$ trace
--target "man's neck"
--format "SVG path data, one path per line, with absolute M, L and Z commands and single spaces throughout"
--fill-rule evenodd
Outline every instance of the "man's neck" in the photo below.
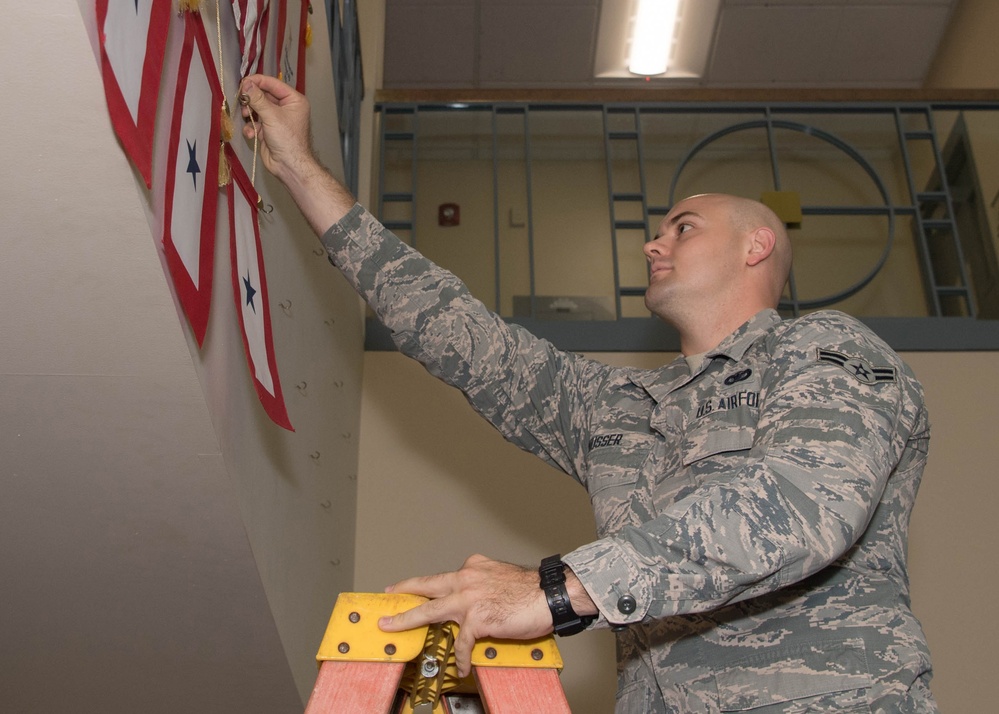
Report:
M 709 352 L 754 316 L 770 306 L 747 303 L 729 311 L 722 311 L 709 315 L 702 314 L 685 321 L 689 324 L 674 324 L 679 333 L 681 350 L 684 355 L 694 355 Z

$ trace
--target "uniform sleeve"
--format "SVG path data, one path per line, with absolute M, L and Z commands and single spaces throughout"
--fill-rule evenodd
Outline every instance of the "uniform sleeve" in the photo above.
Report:
M 471 405 L 509 440 L 577 478 L 583 456 L 586 404 L 606 369 L 603 365 L 558 350 L 515 325 L 510 325 L 475 299 L 457 277 L 436 265 L 395 237 L 358 204 L 321 238 L 332 263 L 339 268 L 390 331 L 399 351 L 421 362 L 430 373 L 462 391 Z
M 762 387 L 759 419 L 747 460 L 736 471 L 721 471 L 685 497 L 666 507 L 655 519 L 578 549 L 565 558 L 597 605 L 604 621 L 619 624 L 708 610 L 779 589 L 819 571 L 850 549 L 864 533 L 909 439 L 927 436 L 913 433 L 926 428 L 920 387 L 894 353 L 858 325 L 828 319 L 809 322 L 780 338 Z M 872 376 L 857 375 L 856 369 L 867 370 Z

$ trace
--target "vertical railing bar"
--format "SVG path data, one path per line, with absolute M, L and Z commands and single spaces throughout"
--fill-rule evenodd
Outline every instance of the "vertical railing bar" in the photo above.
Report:
M 498 167 L 499 163 L 497 134 L 498 133 L 496 108 L 493 104 L 491 112 L 492 150 L 493 194 L 494 250 L 495 302 L 495 312 L 501 315 L 501 259 L 500 236 L 499 199 L 499 174 Z
M 343 0 L 342 14 L 339 0 L 324 0 L 327 13 L 331 61 L 333 73 L 338 131 L 343 161 L 344 179 L 348 188 L 356 194 L 358 190 L 359 162 L 360 107 L 363 94 L 363 78 L 361 74 L 358 28 L 356 10 L 353 0 Z
M 377 215 L 380 221 L 385 221 L 384 208 L 385 182 L 386 168 L 386 135 L 388 122 L 386 120 L 387 113 L 383 107 L 380 123 L 379 140 L 379 162 L 378 185 L 378 210 Z
M 410 243 L 413 248 L 417 248 L 417 213 L 418 163 L 419 109 L 419 105 L 412 105 L 412 120 L 411 165 L 411 197 L 410 206 L 411 210 L 410 221 Z
M 650 220 L 648 210 L 647 187 L 645 168 L 645 157 L 640 107 L 634 106 L 634 119 L 637 144 L 637 157 L 639 173 L 639 180 L 641 197 L 642 218 L 644 226 L 644 242 L 648 242 L 650 238 Z M 648 262 L 646 266 L 647 278 L 647 282 L 650 277 L 649 273 L 651 266 Z
M 525 171 L 527 198 L 527 218 L 530 300 L 530 315 L 532 319 L 537 317 L 536 312 L 536 295 L 535 272 L 533 205 L 532 172 L 532 160 L 530 134 L 530 105 L 524 107 L 525 164 Z
M 918 191 L 916 187 L 908 147 L 906 133 L 903 123 L 901 108 L 895 107 L 894 113 L 909 193 L 917 228 L 917 246 L 928 285 L 928 290 L 934 317 L 941 317 L 942 311 L 936 286 L 936 279 L 931 260 L 921 210 L 918 199 Z
M 616 228 L 616 209 L 614 200 L 612 156 L 610 137 L 609 115 L 606 103 L 602 107 L 604 130 L 605 159 L 607 174 L 607 185 L 612 255 L 612 264 L 614 283 L 615 315 L 617 320 L 622 317 L 618 248 Z
M 358 190 L 359 158 L 357 150 L 361 98 L 363 94 L 363 80 L 360 75 L 360 56 L 358 42 L 358 29 L 355 4 L 353 0 L 344 0 L 344 24 L 340 30 L 345 36 L 343 59 L 347 66 L 341 70 L 347 78 L 347 96 L 349 100 L 343 102 L 344 107 L 343 148 L 345 171 L 348 187 L 356 194 Z
M 771 107 L 767 106 L 763 109 L 766 123 L 769 159 L 770 158 L 772 174 L 776 191 L 781 191 L 781 180 L 774 137 L 773 117 Z
M 782 184 L 777 154 L 773 123 L 773 114 L 770 106 L 766 106 L 764 110 L 769 157 L 775 191 L 782 191 Z M 796 317 L 800 316 L 801 310 L 794 275 L 794 267 L 792 263 L 789 273 L 788 284 L 792 315 Z
M 927 105 L 926 110 L 927 125 L 931 136 L 930 141 L 937 167 L 942 191 L 945 195 L 947 215 L 951 226 L 951 238 L 956 252 L 961 282 L 965 292 L 965 299 L 969 317 L 975 318 L 977 312 L 965 263 L 963 249 L 960 242 L 957 226 L 954 214 L 952 198 L 946 173 L 946 169 L 936 136 L 936 131 L 931 108 Z

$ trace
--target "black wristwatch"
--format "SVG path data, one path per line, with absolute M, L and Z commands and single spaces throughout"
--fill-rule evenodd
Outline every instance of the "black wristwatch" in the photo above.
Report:
M 565 585 L 566 580 L 564 570 L 566 566 L 561 560 L 560 553 L 543 559 L 539 568 L 540 586 L 545 593 L 548 605 L 551 612 L 555 635 L 566 636 L 575 634 L 585 629 L 597 618 L 593 615 L 580 616 L 576 614 L 571 605 Z

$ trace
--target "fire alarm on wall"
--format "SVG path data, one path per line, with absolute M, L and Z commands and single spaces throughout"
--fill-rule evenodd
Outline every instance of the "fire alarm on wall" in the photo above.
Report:
M 440 226 L 456 226 L 460 224 L 460 208 L 458 204 L 453 203 L 440 204 L 438 210 L 438 222 Z

